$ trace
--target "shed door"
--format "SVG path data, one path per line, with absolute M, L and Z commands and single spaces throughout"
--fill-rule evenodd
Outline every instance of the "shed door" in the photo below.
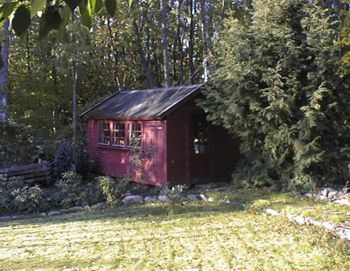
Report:
M 190 129 L 190 139 L 192 144 L 189 145 L 193 147 L 190 150 L 190 174 L 191 182 L 203 182 L 211 180 L 212 170 L 211 156 L 209 136 L 208 132 L 209 128 L 208 122 L 206 120 L 205 115 L 194 115 L 192 118 L 192 132 Z
M 145 143 L 143 149 L 146 156 L 148 156 L 146 164 L 146 173 L 148 178 L 148 182 L 155 184 L 159 184 L 163 182 L 164 174 L 162 164 L 163 166 L 164 140 L 164 131 L 163 127 L 159 126 L 150 126 L 145 133 Z

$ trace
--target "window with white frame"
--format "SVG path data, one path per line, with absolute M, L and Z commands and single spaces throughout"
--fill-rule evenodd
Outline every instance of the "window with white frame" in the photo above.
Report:
M 127 138 L 128 136 L 127 145 L 130 147 L 140 148 L 141 146 L 141 133 L 142 135 L 141 128 L 141 124 L 139 123 L 128 123 L 128 133 Z
M 110 145 L 110 133 L 109 122 L 101 122 L 99 126 L 99 144 L 108 145 Z
M 112 131 L 112 145 L 115 146 L 123 146 L 123 148 L 126 144 L 125 125 L 125 123 L 119 122 L 113 122 Z
M 102 145 L 120 147 L 126 147 L 141 148 L 141 141 L 142 127 L 141 123 L 133 122 L 124 122 L 120 121 L 108 122 L 106 121 L 99 124 L 99 144 Z

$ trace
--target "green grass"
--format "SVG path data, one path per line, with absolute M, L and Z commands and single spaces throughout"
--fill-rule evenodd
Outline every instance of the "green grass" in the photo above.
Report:
M 106 211 L 70 214 L 49 218 L 35 218 L 4 223 L 0 223 L 0 270 L 350 270 L 350 244 L 342 241 L 323 230 L 308 226 L 300 226 L 279 217 L 268 216 L 258 210 L 262 204 L 261 198 L 272 199 L 278 195 L 265 195 L 250 193 L 246 194 L 237 192 L 236 196 L 231 196 L 229 204 L 217 202 L 211 203 L 199 202 L 178 206 L 173 216 L 168 216 L 162 204 L 151 204 L 139 206 L 122 207 Z M 221 197 L 226 195 L 222 192 Z
M 307 217 L 311 217 L 320 221 L 327 221 L 335 223 L 350 223 L 350 207 L 348 206 L 336 204 L 331 202 L 311 199 L 301 196 L 296 196 L 290 193 L 273 193 L 267 190 L 262 192 L 261 190 L 253 190 L 235 191 L 231 189 L 225 192 L 212 192 L 206 193 L 216 199 L 221 199 L 223 198 L 232 202 L 240 202 L 248 204 L 250 207 L 254 207 L 259 209 L 268 208 L 272 208 L 280 212 L 306 216 Z

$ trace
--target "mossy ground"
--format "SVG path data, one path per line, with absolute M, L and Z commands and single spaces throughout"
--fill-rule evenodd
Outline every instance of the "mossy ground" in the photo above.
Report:
M 275 206 L 304 206 L 299 199 L 290 195 L 251 191 L 212 192 L 212 197 L 229 198 L 230 202 L 188 202 L 184 205 L 175 206 L 174 215 L 168 216 L 164 203 L 155 203 L 143 205 L 117 208 L 104 211 L 84 212 L 48 218 L 36 218 L 0 223 L 0 270 L 350 270 L 350 246 L 348 242 L 340 240 L 324 230 L 308 226 L 299 226 L 281 217 L 273 217 L 260 212 L 260 208 L 273 204 Z M 310 208 L 317 207 L 308 201 Z

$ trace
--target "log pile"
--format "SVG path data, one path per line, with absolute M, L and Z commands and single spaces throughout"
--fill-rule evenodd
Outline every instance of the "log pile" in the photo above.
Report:
M 51 170 L 50 166 L 48 162 L 43 162 L 41 163 L 32 164 L 24 165 L 14 166 L 2 169 L 0 169 L 0 181 L 4 182 L 8 182 L 12 177 L 17 177 L 22 179 L 25 183 L 32 184 L 36 184 L 45 183 L 51 180 Z

